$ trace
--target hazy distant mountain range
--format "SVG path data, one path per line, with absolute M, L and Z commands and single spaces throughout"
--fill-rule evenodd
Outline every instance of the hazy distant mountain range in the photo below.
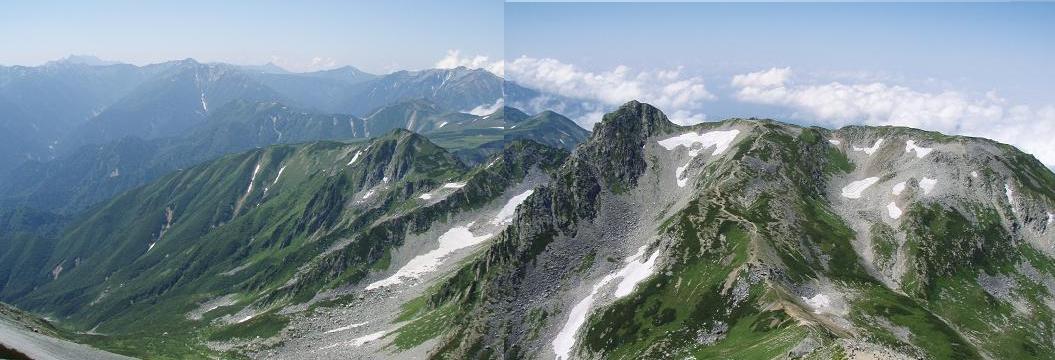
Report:
M 385 75 L 369 74 L 351 67 L 308 73 L 290 73 L 273 66 L 252 67 L 217 63 L 205 64 L 189 59 L 142 66 L 105 62 L 91 57 L 71 57 L 36 67 L 14 66 L 0 68 L 0 144 L 0 174 L 26 161 L 50 159 L 77 151 L 81 146 L 134 137 L 144 140 L 185 135 L 203 124 L 210 113 L 235 100 L 258 102 L 271 101 L 317 113 L 341 113 L 361 117 L 381 107 L 408 100 L 426 100 L 446 111 L 460 111 L 493 104 L 503 96 L 503 88 L 519 88 L 486 71 L 463 68 L 397 72 Z

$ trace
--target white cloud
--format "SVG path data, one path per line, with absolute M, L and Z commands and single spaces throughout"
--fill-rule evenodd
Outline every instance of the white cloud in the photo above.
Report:
M 732 85 L 738 87 L 764 87 L 781 86 L 790 78 L 791 72 L 790 66 L 782 68 L 772 68 L 768 70 L 739 75 L 735 75 L 732 80 Z
M 494 104 L 483 104 L 476 107 L 472 109 L 467 111 L 462 111 L 470 114 L 478 116 L 483 116 L 487 115 L 492 114 L 504 106 L 504 98 L 501 97 L 496 100 Z
M 785 106 L 796 111 L 796 117 L 818 121 L 828 126 L 837 127 L 849 124 L 890 125 L 905 126 L 954 134 L 983 137 L 1011 144 L 1034 155 L 1049 166 L 1055 165 L 1055 142 L 1045 139 L 1055 130 L 1055 106 L 1034 107 L 1025 105 L 1012 105 L 991 91 L 981 98 L 954 91 L 927 92 L 881 82 L 869 82 L 849 84 L 836 81 L 824 84 L 796 84 L 791 81 L 791 68 L 773 68 L 768 70 L 733 76 L 732 85 L 737 88 L 736 97 L 741 101 L 761 104 Z
M 646 71 L 636 71 L 621 65 L 610 70 L 596 72 L 583 70 L 573 65 L 550 58 L 534 58 L 523 56 L 505 64 L 507 78 L 527 87 L 563 97 L 598 103 L 603 106 L 581 106 L 592 110 L 572 115 L 580 125 L 587 127 L 600 120 L 600 108 L 608 109 L 634 99 L 655 105 L 671 115 L 672 120 L 685 124 L 698 122 L 704 119 L 702 109 L 705 102 L 716 98 L 707 89 L 702 78 L 684 76 L 680 68 L 668 70 Z
M 479 55 L 462 57 L 460 50 L 448 50 L 447 55 L 435 64 L 435 68 L 444 69 L 449 69 L 461 66 L 472 69 L 483 69 L 500 76 L 504 76 L 504 70 L 505 66 L 504 61 L 500 60 L 491 61 L 488 56 Z

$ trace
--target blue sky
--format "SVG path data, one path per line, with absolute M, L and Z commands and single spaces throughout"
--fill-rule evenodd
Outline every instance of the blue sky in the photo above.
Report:
M 712 3 L 678 4 L 543 4 L 515 3 L 506 5 L 506 58 L 527 56 L 556 58 L 594 71 L 623 64 L 635 68 L 664 68 L 683 66 L 708 75 L 753 71 L 761 68 L 789 66 L 801 72 L 868 72 L 919 80 L 934 79 L 950 85 L 969 87 L 979 91 L 998 90 L 1004 95 L 1031 101 L 1055 102 L 1055 4 L 1021 3 L 961 4 L 755 4 L 716 4 Z
M 333 65 L 353 65 L 372 72 L 430 67 L 450 49 L 499 57 L 502 52 L 502 2 L 493 0 L 393 1 L 194 1 L 29 1 L 5 2 L 0 17 L 0 65 L 35 65 L 76 53 L 140 64 L 191 57 L 204 61 L 219 61 L 247 64 L 261 64 L 273 60 L 296 71 Z

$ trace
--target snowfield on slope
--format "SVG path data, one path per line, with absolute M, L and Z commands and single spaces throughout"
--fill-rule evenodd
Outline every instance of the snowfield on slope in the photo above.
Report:
M 552 342 L 553 349 L 557 359 L 569 360 L 576 341 L 576 335 L 586 320 L 587 316 L 593 305 L 595 297 L 601 289 L 614 280 L 621 278 L 613 294 L 616 299 L 629 295 L 640 282 L 648 278 L 655 270 L 655 265 L 659 252 L 655 252 L 646 260 L 642 259 L 647 246 L 643 246 L 638 249 L 637 253 L 626 259 L 626 265 L 617 271 L 605 276 L 593 286 L 592 291 L 572 308 L 568 320 Z
M 703 133 L 689 132 L 662 140 L 658 141 L 658 144 L 667 150 L 672 151 L 680 147 L 685 147 L 689 149 L 690 160 L 684 165 L 677 168 L 675 172 L 675 179 L 678 186 L 683 187 L 687 185 L 688 179 L 684 178 L 684 173 L 695 157 L 703 150 L 713 146 L 714 148 L 712 155 L 719 155 L 729 148 L 741 131 L 734 129 L 732 130 L 718 131 L 714 131 Z
M 879 181 L 879 177 L 871 177 L 860 180 L 851 182 L 842 189 L 842 196 L 846 198 L 853 199 L 857 199 L 862 196 L 862 192 L 874 184 Z
M 917 158 L 923 158 L 933 150 L 932 148 L 928 148 L 916 145 L 913 139 L 906 141 L 906 146 L 905 151 L 906 153 L 915 151 Z
M 522 193 L 511 198 L 501 209 L 496 216 L 492 219 L 491 223 L 497 225 L 507 225 L 511 223 L 517 207 L 527 199 L 531 195 L 535 192 L 532 188 Z
M 494 234 L 488 233 L 477 236 L 468 229 L 474 224 L 470 223 L 466 225 L 454 227 L 440 236 L 438 242 L 440 247 L 412 259 L 394 274 L 387 278 L 369 284 L 365 290 L 369 290 L 399 284 L 406 280 L 418 279 L 423 275 L 437 269 L 448 255 L 458 250 L 476 245 L 490 238 Z
M 875 153 L 883 143 L 884 139 L 880 138 L 870 147 L 868 148 L 859 147 L 855 146 L 853 148 L 854 151 L 863 152 L 867 154 L 867 155 L 871 155 Z

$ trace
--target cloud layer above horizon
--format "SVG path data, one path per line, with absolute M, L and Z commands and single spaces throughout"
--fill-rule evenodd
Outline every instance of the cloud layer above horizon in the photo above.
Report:
M 1051 134 L 1055 128 L 1055 105 L 1032 106 L 1010 102 L 993 91 L 977 96 L 957 91 L 923 91 L 907 86 L 879 81 L 821 81 L 796 74 L 791 67 L 775 67 L 754 72 L 729 75 L 730 93 L 719 95 L 709 90 L 703 78 L 689 75 L 684 67 L 665 70 L 637 70 L 621 65 L 602 71 L 589 71 L 557 59 L 522 56 L 511 61 L 493 60 L 485 56 L 461 56 L 460 51 L 452 50 L 436 66 L 448 68 L 458 66 L 487 69 L 521 85 L 542 92 L 539 98 L 527 103 L 508 103 L 531 111 L 552 110 L 565 113 L 587 130 L 605 114 L 626 101 L 637 100 L 658 106 L 675 123 L 686 125 L 705 121 L 707 106 L 716 101 L 734 102 L 746 106 L 754 105 L 787 109 L 796 122 L 833 128 L 856 124 L 905 126 L 949 134 L 983 137 L 1010 144 L 1035 156 L 1049 166 L 1055 165 L 1055 143 L 1037 134 Z M 746 113 L 742 117 L 760 116 Z
M 950 134 L 983 137 L 1010 144 L 1035 156 L 1049 166 L 1055 165 L 1055 143 L 1041 134 L 1051 134 L 1055 129 L 1055 105 L 1033 106 L 1012 103 L 991 91 L 982 96 L 973 97 L 963 92 L 951 91 L 930 92 L 916 90 L 910 87 L 877 82 L 845 83 L 836 81 L 824 83 L 796 82 L 791 67 L 777 68 L 732 76 L 731 85 L 737 89 L 734 95 L 736 100 L 748 103 L 782 106 L 795 111 L 793 116 L 800 120 L 830 127 L 839 127 L 852 124 L 905 126 Z

